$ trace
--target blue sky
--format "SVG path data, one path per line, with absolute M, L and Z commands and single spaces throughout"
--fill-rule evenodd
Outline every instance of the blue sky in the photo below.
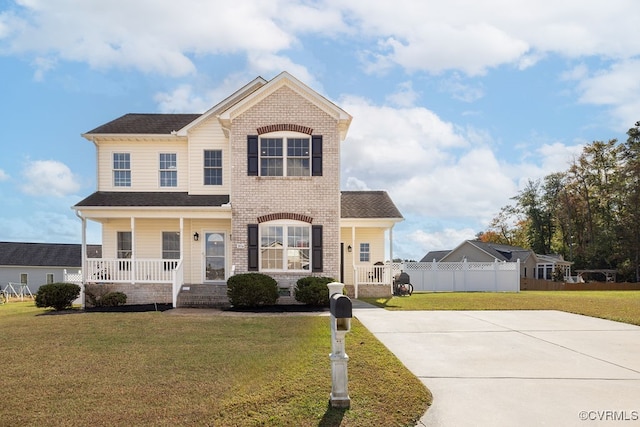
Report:
M 564 169 L 585 144 L 595 140 L 626 139 L 625 131 L 640 119 L 640 12 L 635 1 L 556 0 L 468 1 L 397 0 L 393 2 L 345 1 L 240 0 L 235 2 L 147 0 L 0 0 L 0 201 L 0 241 L 81 242 L 81 226 L 70 207 L 96 190 L 95 148 L 79 135 L 128 112 L 203 112 L 258 75 L 270 79 L 285 70 L 338 104 L 355 118 L 343 146 L 341 188 L 387 190 L 407 219 L 394 228 L 394 256 L 418 259 L 431 250 L 449 249 L 485 230 L 490 220 L 527 182 Z M 92 225 L 87 236 L 90 243 L 100 243 L 99 227 Z

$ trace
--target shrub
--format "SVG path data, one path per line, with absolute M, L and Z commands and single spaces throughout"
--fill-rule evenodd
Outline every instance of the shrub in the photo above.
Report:
M 80 286 L 70 283 L 52 283 L 40 287 L 35 298 L 35 303 L 37 307 L 45 308 L 46 307 L 53 307 L 54 309 L 59 311 L 67 308 L 71 308 L 73 301 L 80 295 Z
M 114 307 L 126 304 L 127 299 L 127 295 L 122 292 L 116 292 L 110 292 L 106 294 L 101 298 L 100 303 L 101 301 L 101 306 L 106 307 Z
M 329 292 L 327 284 L 336 281 L 332 278 L 328 277 L 323 277 L 307 276 L 309 277 L 304 277 L 298 280 L 296 284 L 295 295 L 295 299 L 300 302 L 307 304 L 308 305 L 329 307 Z
M 258 273 L 245 273 L 232 276 L 227 280 L 227 295 L 232 306 L 237 307 L 255 307 L 275 304 L 279 295 L 276 281 L 272 277 Z

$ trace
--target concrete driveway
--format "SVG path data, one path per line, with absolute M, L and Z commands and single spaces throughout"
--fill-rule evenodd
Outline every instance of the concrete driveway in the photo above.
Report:
M 354 300 L 354 315 L 418 377 L 434 394 L 434 402 L 418 425 L 435 426 L 561 426 L 640 425 L 640 327 L 626 324 L 556 311 L 386 311 Z M 350 344 L 347 336 L 347 353 Z

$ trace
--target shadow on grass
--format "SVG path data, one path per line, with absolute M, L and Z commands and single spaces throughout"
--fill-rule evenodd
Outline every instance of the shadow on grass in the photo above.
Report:
M 319 423 L 317 427 L 337 427 L 341 425 L 345 412 L 349 409 L 345 408 L 332 408 L 330 400 L 327 405 L 327 409 L 325 413 Z

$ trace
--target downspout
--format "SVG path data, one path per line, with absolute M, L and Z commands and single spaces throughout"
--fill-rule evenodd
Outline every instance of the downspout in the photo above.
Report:
M 81 276 L 80 293 L 80 297 L 81 305 L 84 310 L 85 306 L 85 294 L 84 289 L 86 281 L 86 218 L 80 215 L 78 211 L 74 210 L 75 214 L 82 222 L 82 232 L 81 255 Z

